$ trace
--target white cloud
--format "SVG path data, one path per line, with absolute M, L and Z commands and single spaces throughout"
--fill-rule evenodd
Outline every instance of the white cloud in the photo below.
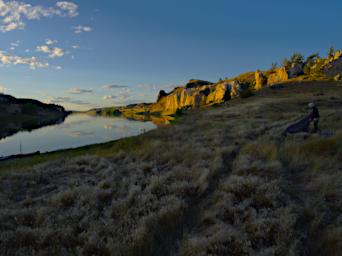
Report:
M 41 45 L 43 46 L 37 46 L 36 50 L 39 52 L 48 53 L 50 58 L 55 58 L 64 56 L 65 53 L 63 49 L 57 47 L 53 48 L 50 48 L 50 47 L 46 45 Z
M 91 32 L 92 30 L 92 28 L 88 26 L 84 26 L 78 25 L 80 26 L 73 27 L 73 29 L 74 33 L 79 34 L 85 32 Z
M 63 17 L 74 17 L 78 15 L 78 6 L 72 2 L 64 1 L 57 2 L 55 6 L 47 8 L 37 5 L 33 6 L 24 2 L 20 2 L 15 0 L 7 0 L 9 1 L 0 0 L 0 32 L 6 32 L 18 29 L 24 29 L 26 24 L 26 20 L 39 20 L 44 17 L 58 16 Z
M 94 93 L 93 89 L 87 89 L 75 88 L 71 88 L 73 89 L 69 89 L 67 92 L 71 94 L 90 94 Z
M 84 101 L 80 100 L 76 100 L 69 97 L 49 97 L 45 102 L 49 104 L 54 104 L 69 103 L 77 105 L 82 105 L 80 106 L 86 105 L 90 105 L 91 103 Z
M 56 12 L 57 15 L 66 15 L 59 11 L 61 10 L 64 11 L 68 12 L 67 13 L 67 16 L 72 17 L 74 17 L 78 15 L 77 11 L 78 7 L 75 3 L 64 1 L 60 1 L 62 2 L 57 2 L 56 5 L 60 10 L 57 9 Z
M 102 98 L 105 100 L 111 100 L 117 98 L 117 96 L 111 95 L 106 95 Z
M 50 65 L 46 62 L 44 62 L 40 61 L 40 59 L 34 56 L 30 57 L 24 57 L 13 55 L 11 55 L 5 52 L 0 50 L 0 64 L 2 64 L 6 66 L 15 65 L 26 65 L 28 66 L 32 69 L 41 68 L 45 68 L 49 66 Z
M 41 46 L 37 46 L 36 50 L 39 52 L 48 53 L 52 52 L 51 51 L 51 50 L 47 45 L 43 45 Z
M 79 45 L 73 45 L 72 48 L 75 49 L 79 49 Z
M 4 94 L 6 92 L 7 88 L 5 86 L 1 85 L 0 86 L 0 94 Z
M 64 56 L 64 54 L 65 54 L 63 49 L 56 47 L 57 48 L 53 48 L 50 53 L 49 57 L 51 58 L 55 58 Z

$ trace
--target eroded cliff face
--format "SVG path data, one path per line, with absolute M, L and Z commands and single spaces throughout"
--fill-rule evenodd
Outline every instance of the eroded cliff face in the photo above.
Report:
M 177 109 L 190 108 L 197 108 L 201 106 L 208 105 L 216 103 L 221 103 L 230 99 L 231 97 L 232 86 L 228 83 L 224 82 L 215 84 L 208 82 L 206 84 L 201 81 L 201 83 L 195 84 L 192 79 L 190 82 L 183 87 L 178 87 L 168 94 L 163 93 L 159 93 L 158 99 L 156 103 L 151 104 L 149 111 L 151 113 L 159 113 L 163 115 L 170 115 L 176 113 Z
M 277 69 L 273 72 L 275 73 L 270 74 L 268 78 L 267 79 L 267 85 L 271 86 L 272 85 L 280 83 L 285 82 L 289 79 L 289 75 L 285 67 L 283 67 L 278 69 Z

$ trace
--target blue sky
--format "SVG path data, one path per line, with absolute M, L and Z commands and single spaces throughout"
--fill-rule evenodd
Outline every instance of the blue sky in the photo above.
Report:
M 19 97 L 33 98 L 46 102 L 58 103 L 69 109 L 78 109 L 154 101 L 159 90 L 164 89 L 168 90 L 193 78 L 215 81 L 220 78 L 231 77 L 243 72 L 269 68 L 272 62 L 278 62 L 295 52 L 301 52 L 306 55 L 316 52 L 325 55 L 329 47 L 342 48 L 342 18 L 340 14 L 342 4 L 340 0 L 321 1 L 315 0 L 292 1 L 250 0 L 185 0 L 79 0 L 65 1 L 43 0 L 0 0 L 0 91 Z

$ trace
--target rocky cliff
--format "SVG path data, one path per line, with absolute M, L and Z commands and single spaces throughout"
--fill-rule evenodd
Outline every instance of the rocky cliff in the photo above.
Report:
M 167 116 L 176 114 L 177 110 L 191 109 L 213 104 L 224 102 L 232 98 L 241 96 L 247 88 L 244 84 L 239 83 L 237 80 L 225 81 L 221 81 L 214 83 L 202 80 L 198 80 L 192 79 L 183 86 L 177 87 L 168 93 L 162 90 L 158 94 L 156 102 L 152 103 L 144 103 L 131 105 L 120 107 L 114 107 L 98 109 L 94 109 L 87 112 L 89 114 L 106 115 L 104 116 L 115 115 L 121 115 L 128 118 L 141 119 L 141 117 L 137 118 L 137 115 L 152 116 Z
M 215 84 L 208 82 L 201 81 L 197 83 L 192 80 L 183 87 L 178 87 L 169 93 L 168 94 L 160 93 L 157 102 L 152 104 L 149 109 L 149 112 L 154 113 L 159 113 L 164 115 L 168 115 L 176 113 L 177 109 L 190 108 L 197 108 L 201 106 L 216 103 L 220 103 L 230 99 L 230 88 L 229 84 L 224 82 Z
M 177 87 L 169 93 L 162 90 L 158 94 L 156 102 L 147 104 L 145 103 L 121 107 L 117 107 L 95 110 L 96 114 L 107 115 L 121 115 L 134 118 L 137 115 L 174 115 L 178 110 L 198 108 L 204 106 L 224 102 L 235 97 L 246 97 L 251 95 L 251 91 L 256 90 L 290 81 L 303 80 L 334 80 L 342 79 L 342 51 L 338 51 L 326 58 L 320 58 L 318 54 L 314 54 L 308 57 L 305 61 L 301 54 L 295 54 L 287 62 L 287 64 L 280 67 L 272 67 L 272 69 L 264 71 L 248 72 L 231 79 L 220 80 L 216 83 L 200 80 L 192 79 L 183 86 Z

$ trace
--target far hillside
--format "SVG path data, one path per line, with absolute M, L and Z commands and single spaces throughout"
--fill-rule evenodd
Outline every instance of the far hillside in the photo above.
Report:
M 63 107 L 53 104 L 46 104 L 36 100 L 28 99 L 18 99 L 10 95 L 0 94 L 0 118 L 1 122 L 0 131 L 0 139 L 7 136 L 11 135 L 21 130 L 29 130 L 41 127 L 42 126 L 53 124 L 63 121 L 68 113 Z

